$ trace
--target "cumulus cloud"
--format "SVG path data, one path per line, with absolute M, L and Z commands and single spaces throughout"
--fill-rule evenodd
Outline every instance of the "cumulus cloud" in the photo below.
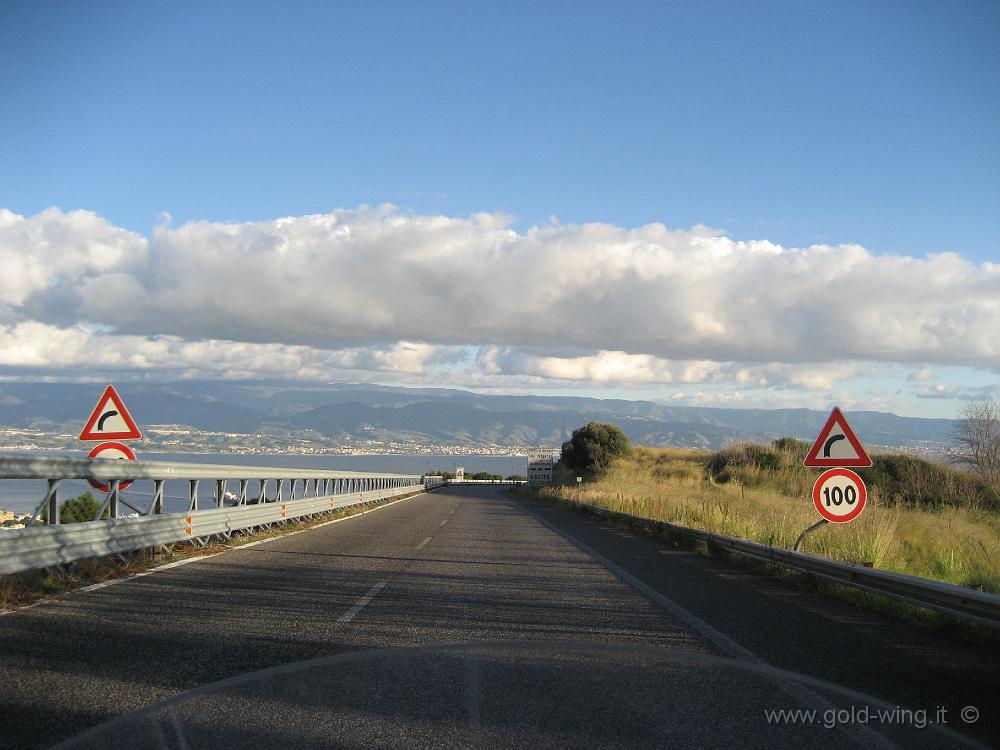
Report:
M 404 341 L 382 346 L 352 347 L 334 350 L 322 350 L 304 346 L 273 343 L 261 344 L 208 339 L 194 340 L 171 336 L 151 337 L 102 333 L 81 325 L 63 328 L 27 320 L 13 325 L 0 325 L 0 367 L 42 370 L 100 370 L 108 372 L 132 372 L 179 377 L 251 378 L 258 377 L 306 380 L 320 380 L 341 377 L 357 377 L 359 373 L 380 373 L 392 377 L 426 373 L 436 365 L 453 361 L 457 353 L 451 348 Z
M 826 363 L 821 366 L 779 363 L 753 364 L 704 360 L 674 360 L 619 351 L 605 351 L 575 356 L 566 352 L 551 354 L 532 349 L 488 346 L 480 348 L 477 359 L 480 370 L 485 374 L 532 375 L 547 379 L 604 383 L 702 384 L 711 383 L 731 383 L 746 387 L 793 387 L 805 390 L 828 390 L 837 383 L 857 375 L 862 367 L 852 363 Z
M 912 371 L 907 375 L 907 380 L 910 382 L 928 382 L 934 380 L 935 376 L 934 372 L 929 368 L 924 367 L 918 370 Z
M 91 212 L 77 211 L 65 213 L 53 208 L 27 218 L 0 208 L 0 314 L 7 318 L 20 314 L 72 322 L 79 313 L 81 288 L 93 279 L 140 274 L 146 265 L 148 244 L 145 238 L 111 224 Z
M 410 215 L 385 206 L 237 224 L 194 222 L 174 227 L 165 222 L 148 238 L 113 225 L 91 212 L 49 210 L 28 218 L 0 209 L 0 363 L 12 367 L 57 367 L 86 346 L 96 366 L 141 368 L 173 359 L 220 372 L 270 374 L 276 362 L 315 376 L 338 369 L 421 373 L 439 366 L 453 373 L 469 347 L 481 347 L 470 364 L 478 377 L 599 382 L 695 383 L 728 382 L 748 387 L 779 385 L 817 391 L 856 374 L 861 362 L 956 365 L 1000 369 L 1000 264 L 974 264 L 952 253 L 919 258 L 875 255 L 857 245 L 786 248 L 764 240 L 738 241 L 704 227 L 673 231 L 657 223 L 630 230 L 607 224 L 552 225 L 515 233 L 504 214 L 479 214 L 464 218 Z M 930 370 L 913 375 L 914 382 L 929 382 Z

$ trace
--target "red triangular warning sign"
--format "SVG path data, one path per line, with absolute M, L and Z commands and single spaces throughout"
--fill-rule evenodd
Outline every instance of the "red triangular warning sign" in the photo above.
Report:
M 803 462 L 803 466 L 824 468 L 835 467 L 867 467 L 872 465 L 872 461 L 853 431 L 839 407 L 835 407 Z
M 108 385 L 80 434 L 79 439 L 84 441 L 99 440 L 137 440 L 142 438 L 142 434 L 112 384 Z

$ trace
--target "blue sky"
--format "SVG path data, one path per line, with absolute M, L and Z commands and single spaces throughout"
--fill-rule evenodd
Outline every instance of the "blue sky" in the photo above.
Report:
M 27 218 L 50 208 L 92 211 L 111 225 L 150 239 L 158 226 L 182 227 L 189 222 L 242 223 L 392 203 L 402 217 L 506 215 L 508 227 L 523 236 L 533 226 L 603 223 L 627 231 L 653 223 L 684 230 L 703 224 L 736 241 L 766 241 L 786 248 L 857 243 L 874 256 L 924 257 L 951 251 L 973 265 L 1000 261 L 1000 9 L 996 2 L 536 3 L 21 3 L 0 4 L 0 71 L 5 82 L 0 130 L 0 206 Z M 955 394 L 997 383 L 997 353 L 888 355 L 889 373 L 875 354 L 842 350 L 836 362 L 866 362 L 877 373 L 845 376 L 839 383 L 871 406 L 887 405 L 863 393 L 899 390 L 890 406 L 914 413 L 944 414 L 956 408 L 956 398 L 917 399 L 914 381 L 946 386 Z M 655 379 L 635 385 L 607 381 L 537 382 L 540 387 L 670 398 L 678 390 Z M 309 335 L 267 338 L 251 326 L 235 323 L 225 331 L 205 330 L 205 338 L 333 347 Z M 700 360 L 697 349 L 673 344 L 625 347 L 629 354 Z M 430 334 L 424 339 L 452 347 L 525 345 L 532 342 Z M 794 403 L 797 396 L 771 387 L 753 403 Z M 393 335 L 382 328 L 364 341 L 334 343 L 388 347 Z M 135 330 L 132 334 L 198 337 L 198 331 Z M 704 386 L 719 399 L 734 389 L 726 378 Z M 22 304 L 5 323 L 38 318 Z M 90 314 L 45 323 L 94 324 Z M 456 355 L 439 372 L 460 371 L 464 361 Z M 705 357 L 722 362 L 726 355 L 707 345 Z M 933 378 L 906 379 L 931 365 Z M 586 356 L 587 342 L 575 341 L 574 356 Z

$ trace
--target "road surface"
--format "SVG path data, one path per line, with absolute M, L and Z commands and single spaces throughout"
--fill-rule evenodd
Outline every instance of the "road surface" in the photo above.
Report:
M 48 747 L 123 714 L 205 685 L 259 670 L 273 670 L 249 684 L 238 683 L 183 700 L 170 710 L 171 729 L 154 731 L 162 746 L 470 746 L 526 745 L 577 746 L 808 744 L 812 746 L 940 746 L 957 741 L 925 726 L 940 718 L 964 736 L 988 745 L 1000 736 L 1000 654 L 862 610 L 742 568 L 487 486 L 451 487 L 395 503 L 368 514 L 55 601 L 0 617 L 0 748 Z M 823 688 L 828 682 L 878 699 L 900 710 L 877 721 L 828 713 L 861 703 Z M 162 711 L 90 740 L 95 747 L 136 744 L 136 725 L 165 722 Z M 815 710 L 810 721 L 768 719 L 768 710 Z M 808 685 L 773 671 L 786 670 L 818 680 Z M 304 670 L 281 666 L 325 658 Z

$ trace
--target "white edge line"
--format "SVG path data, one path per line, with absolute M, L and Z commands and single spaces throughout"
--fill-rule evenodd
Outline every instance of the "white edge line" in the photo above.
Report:
M 697 632 L 719 650 L 732 658 L 768 668 L 770 664 L 686 609 L 597 552 L 574 536 L 559 528 L 520 503 L 514 502 L 517 506 L 536 519 L 539 523 L 568 541 L 626 583 Z M 843 733 L 856 739 L 863 740 L 866 746 L 896 749 L 900 747 L 876 730 L 863 725 L 837 726 Z M 779 685 L 779 689 L 807 705 L 828 710 L 834 707 L 829 701 L 809 688 L 801 685 Z
M 368 592 L 357 600 L 342 616 L 338 618 L 337 622 L 342 624 L 351 622 L 367 604 L 371 602 L 387 583 L 387 581 L 381 581 L 373 586 Z
M 91 592 L 151 575 L 156 572 L 170 569 L 202 561 L 228 552 L 247 548 L 302 533 L 333 524 L 354 519 L 383 509 L 404 501 L 429 493 L 424 491 L 347 516 L 318 524 L 302 530 L 295 531 L 240 545 L 227 548 L 219 552 L 187 558 L 158 566 L 154 568 L 133 575 L 92 584 L 64 592 L 66 594 L 75 594 Z M 50 603 L 56 599 L 48 599 L 13 609 L 0 610 L 0 616 L 8 615 Z M 339 510 L 351 506 L 343 506 L 332 510 Z
M 604 567 L 621 580 L 650 599 L 662 609 L 670 613 L 715 646 L 719 650 L 728 656 L 762 666 L 765 662 L 750 651 L 709 624 L 605 557 L 572 535 L 556 526 L 522 505 L 517 504 L 545 527 L 561 536 Z

